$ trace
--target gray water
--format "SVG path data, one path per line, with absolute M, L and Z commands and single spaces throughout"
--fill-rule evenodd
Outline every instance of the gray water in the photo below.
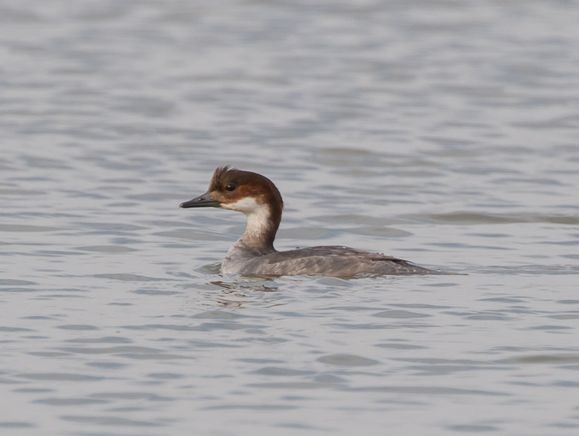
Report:
M 0 433 L 8 435 L 424 435 L 576 435 L 579 431 L 579 26 L 579 3 L 572 1 L 234 1 L 21 1 L 0 3 L 0 339 Z M 462 275 L 348 280 L 300 277 L 265 280 L 220 277 L 217 264 L 243 228 L 243 217 L 225 210 L 179 210 L 176 204 L 204 192 L 213 168 L 226 163 L 265 174 L 277 183 L 287 203 L 277 248 L 325 244 L 344 244 L 382 252 Z

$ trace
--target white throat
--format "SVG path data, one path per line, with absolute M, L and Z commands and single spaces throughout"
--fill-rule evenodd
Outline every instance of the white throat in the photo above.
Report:
M 254 197 L 246 197 L 233 203 L 222 204 L 221 207 L 242 212 L 247 216 L 245 231 L 241 239 L 241 240 L 249 242 L 262 239 L 266 234 L 271 225 L 270 220 L 271 216 L 270 207 L 266 204 L 259 204 Z

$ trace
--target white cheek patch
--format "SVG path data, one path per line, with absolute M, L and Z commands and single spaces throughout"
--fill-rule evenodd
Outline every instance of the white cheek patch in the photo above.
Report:
M 220 207 L 232 210 L 240 211 L 246 214 L 250 214 L 262 206 L 259 205 L 254 197 L 245 197 L 232 203 L 222 203 Z
M 254 197 L 246 197 L 233 203 L 220 204 L 222 208 L 243 212 L 247 217 L 246 229 L 245 230 L 245 235 L 249 237 L 255 237 L 265 232 L 270 226 L 270 209 L 268 205 L 258 203 Z

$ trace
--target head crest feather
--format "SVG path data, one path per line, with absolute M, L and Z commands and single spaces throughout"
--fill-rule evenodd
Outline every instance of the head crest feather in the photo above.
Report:
M 228 165 L 226 165 L 221 167 L 217 167 L 214 171 L 212 178 L 211 178 L 209 190 L 214 190 L 218 188 L 220 184 L 220 180 L 223 176 L 224 174 L 228 172 L 232 168 Z

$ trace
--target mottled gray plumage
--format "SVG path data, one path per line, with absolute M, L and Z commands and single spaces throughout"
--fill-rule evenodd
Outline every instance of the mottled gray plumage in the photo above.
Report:
M 300 275 L 318 275 L 340 277 L 353 277 L 387 275 L 406 275 L 435 274 L 436 272 L 401 259 L 377 253 L 373 253 L 342 246 L 318 246 L 286 251 L 274 251 L 263 254 L 255 253 L 255 251 L 236 244 L 223 261 L 222 271 L 227 274 L 233 274 L 265 276 Z

